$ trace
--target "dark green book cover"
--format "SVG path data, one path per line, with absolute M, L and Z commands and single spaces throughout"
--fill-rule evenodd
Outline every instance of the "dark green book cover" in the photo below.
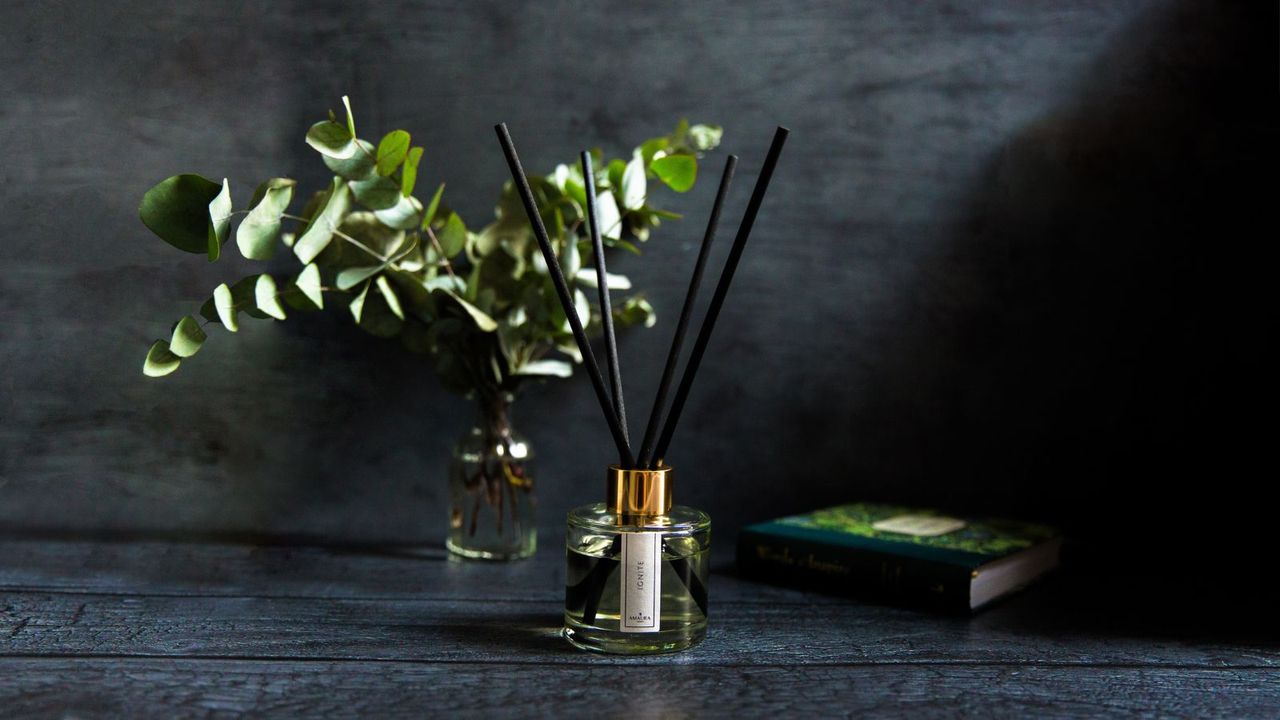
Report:
M 1026 584 L 1057 565 L 1060 542 L 1058 532 L 1050 526 L 1012 520 L 951 517 L 934 510 L 873 503 L 853 503 L 749 526 L 739 534 L 738 567 L 745 577 L 798 587 L 958 611 L 973 610 Z

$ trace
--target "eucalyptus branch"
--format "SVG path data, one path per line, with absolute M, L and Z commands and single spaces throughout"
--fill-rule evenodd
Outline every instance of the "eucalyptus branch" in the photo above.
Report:
M 442 245 L 429 225 L 425 229 L 433 248 L 441 259 L 440 264 L 442 264 L 449 276 L 456 281 L 458 280 L 452 265 L 443 249 Z
M 288 178 L 271 178 L 257 188 L 253 209 L 232 211 L 230 185 L 191 174 L 174 175 L 147 191 L 138 212 L 146 227 L 174 247 L 217 260 L 234 231 L 235 247 L 250 260 L 267 260 L 278 247 L 281 220 L 295 220 L 316 230 L 303 248 L 295 244 L 294 253 L 308 260 L 288 290 L 280 290 L 269 275 L 250 276 L 231 287 L 220 285 L 200 313 L 210 323 L 215 311 L 229 329 L 235 330 L 237 313 L 254 309 L 283 320 L 294 291 L 303 293 L 318 307 L 322 293 L 346 292 L 354 296 L 347 306 L 357 325 L 380 337 L 400 335 L 411 348 L 435 353 L 442 384 L 457 392 L 512 385 L 536 374 L 564 377 L 572 372 L 572 363 L 548 357 L 564 330 L 543 304 L 540 290 L 546 277 L 537 271 L 535 244 L 503 241 L 528 222 L 516 193 L 503 185 L 491 224 L 472 233 L 459 215 L 440 206 L 444 182 L 425 206 L 413 194 L 424 149 L 412 146 L 409 132 L 395 129 L 376 142 L 358 138 L 346 98 L 346 123 L 334 116 L 310 126 L 305 139 L 335 177 L 311 218 L 287 212 L 298 184 Z M 672 134 L 647 140 L 628 155 L 601 164 L 611 181 L 600 185 L 618 215 L 602 219 L 605 235 L 619 240 L 645 238 L 666 214 L 650 206 L 660 185 L 682 193 L 693 185 L 699 154 L 719 144 L 720 128 L 681 122 Z M 548 207 L 559 207 L 564 220 L 550 239 L 562 249 L 579 242 L 585 229 L 580 201 L 581 179 L 561 170 L 535 179 Z M 186 315 L 171 332 L 171 339 L 154 342 L 143 370 L 150 376 L 166 375 L 197 351 L 205 337 L 198 320 Z M 619 326 L 653 324 L 653 308 L 637 294 L 614 307 Z M 428 284 L 421 270 L 427 253 L 436 258 L 427 266 L 442 269 L 454 286 Z M 354 292 L 321 285 L 344 272 L 361 286 Z M 331 241 L 357 247 L 361 254 L 322 252 Z M 576 276 L 582 265 L 578 252 L 566 252 L 562 258 Z M 488 241 L 469 247 L 468 240 L 476 235 L 499 239 L 497 251 Z M 420 290 L 403 284 L 405 272 L 423 286 Z M 421 229 L 394 247 L 387 241 Z M 596 303 L 591 303 L 589 325 L 597 322 Z M 429 349 L 423 342 L 423 325 L 431 337 Z M 414 257 L 413 272 L 403 268 Z M 437 226 L 422 223 L 428 214 Z

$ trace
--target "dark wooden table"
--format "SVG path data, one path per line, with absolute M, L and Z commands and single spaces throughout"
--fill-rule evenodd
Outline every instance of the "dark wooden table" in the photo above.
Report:
M 945 617 L 747 583 L 732 576 L 725 547 L 712 582 L 712 630 L 702 646 L 680 655 L 631 659 L 595 656 L 574 650 L 558 637 L 564 565 L 554 536 L 546 536 L 536 560 L 510 565 L 450 561 L 442 551 L 388 548 L 326 548 L 184 543 L 0 539 L 0 717 L 232 717 L 237 715 L 419 717 L 447 713 L 482 716 L 854 716 L 1075 716 L 1101 714 L 1246 717 L 1280 717 L 1280 650 L 1246 631 L 1205 632 L 1195 617 L 1173 625 L 1143 623 L 1140 606 L 1123 619 L 1106 613 L 1112 602 L 1088 602 L 1111 589 L 1059 577 L 972 618 Z

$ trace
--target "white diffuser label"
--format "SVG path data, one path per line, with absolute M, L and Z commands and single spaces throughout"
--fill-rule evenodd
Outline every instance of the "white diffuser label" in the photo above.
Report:
M 660 630 L 661 535 L 654 533 L 622 533 L 621 569 L 621 613 L 620 628 L 621 632 L 656 632 Z

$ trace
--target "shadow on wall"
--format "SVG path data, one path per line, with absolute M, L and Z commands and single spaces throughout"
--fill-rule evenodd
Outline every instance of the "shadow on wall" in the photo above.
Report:
M 1267 296 L 1260 245 L 1277 234 L 1270 204 L 1274 183 L 1251 178 L 1275 169 L 1277 133 L 1272 18 L 1236 5 L 1185 1 L 1155 8 L 1125 29 L 1082 82 L 1075 100 L 1010 141 L 975 182 L 969 207 L 951 242 L 922 266 L 905 315 L 915 321 L 907 333 L 885 340 L 869 397 L 823 407 L 856 407 L 856 415 L 826 419 L 828 447 L 812 476 L 833 478 L 820 501 L 848 501 L 854 472 L 865 495 L 983 513 L 1016 513 L 1056 520 L 1076 539 L 1074 559 L 1132 568 L 1134 562 L 1185 566 L 1189 559 L 1230 560 L 1262 533 L 1248 518 L 1258 501 L 1268 427 L 1249 410 L 1274 407 L 1275 381 L 1261 373 L 1271 355 L 1263 346 L 1275 302 Z M 802 418 L 791 427 L 811 427 L 813 418 Z M 857 452 L 839 448 L 851 437 Z M 873 477 L 893 467 L 895 478 Z

